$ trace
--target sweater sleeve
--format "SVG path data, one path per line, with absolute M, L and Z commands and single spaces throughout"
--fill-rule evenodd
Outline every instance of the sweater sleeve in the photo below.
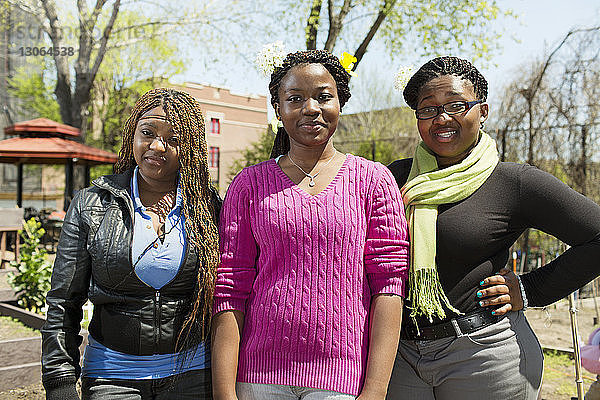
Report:
M 396 294 L 404 297 L 406 281 L 408 273 L 408 240 L 407 225 L 403 205 L 398 187 L 390 171 L 385 168 L 381 168 L 381 174 L 371 196 L 368 208 L 368 223 L 364 255 L 365 267 L 372 295 L 379 294 Z
M 570 293 L 586 284 L 600 274 L 600 206 L 572 189 L 553 176 L 530 166 L 525 166 L 521 175 L 520 192 L 520 214 L 529 226 L 552 235 L 571 246 L 571 248 L 552 261 L 540 268 L 522 276 L 522 281 L 530 306 L 545 306 L 565 297 Z
M 251 229 L 249 181 L 247 172 L 243 171 L 234 179 L 229 188 L 222 207 L 219 226 L 220 234 L 220 243 L 221 261 L 217 271 L 217 277 L 215 289 L 213 312 L 215 314 L 222 311 L 233 310 L 245 311 L 245 305 L 253 284 L 256 273 L 255 261 L 257 256 L 257 246 Z

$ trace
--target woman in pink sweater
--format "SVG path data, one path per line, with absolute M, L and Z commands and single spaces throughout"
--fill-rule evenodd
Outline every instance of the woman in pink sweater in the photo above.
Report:
M 274 146 L 274 158 L 243 170 L 230 185 L 221 214 L 221 259 L 215 292 L 212 349 L 213 391 L 215 399 L 359 399 L 384 399 L 397 347 L 407 269 L 408 248 L 407 227 L 400 195 L 392 175 L 384 166 L 352 155 L 340 153 L 334 148 L 331 138 L 336 129 L 341 108 L 351 95 L 348 88 L 349 75 L 337 58 L 324 50 L 290 53 L 271 75 L 270 92 L 277 117 L 282 121 Z

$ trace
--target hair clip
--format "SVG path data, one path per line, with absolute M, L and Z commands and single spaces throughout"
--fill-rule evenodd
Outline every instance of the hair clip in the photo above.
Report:
M 412 76 L 413 66 L 401 66 L 395 75 L 394 82 L 394 88 L 402 93 Z
M 275 69 L 280 67 L 283 65 L 283 61 L 286 55 L 284 42 L 280 41 L 277 41 L 272 43 L 264 45 L 261 51 L 259 51 L 255 59 L 256 66 L 261 71 L 264 76 L 269 77 L 273 73 Z
M 340 58 L 339 59 L 340 63 L 343 67 L 351 76 L 355 77 L 358 75 L 351 69 L 354 67 L 354 63 L 357 62 L 357 58 L 347 52 L 343 52 Z

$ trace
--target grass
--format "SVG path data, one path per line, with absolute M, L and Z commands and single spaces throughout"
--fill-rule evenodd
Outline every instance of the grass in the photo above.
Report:
M 547 400 L 569 399 L 572 396 L 576 396 L 577 392 L 575 380 L 575 374 L 574 361 L 570 355 L 554 351 L 545 351 L 544 370 L 544 374 L 542 386 L 542 399 Z M 595 378 L 591 373 L 582 369 L 582 373 L 584 384 L 584 390 L 587 390 Z
M 11 339 L 31 337 L 40 335 L 39 331 L 28 327 L 23 324 L 19 321 L 11 317 L 4 316 L 0 316 L 0 340 L 4 340 Z

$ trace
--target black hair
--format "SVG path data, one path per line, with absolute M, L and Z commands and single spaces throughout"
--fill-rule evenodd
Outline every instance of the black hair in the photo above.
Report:
M 403 92 L 404 99 L 409 106 L 415 111 L 417 107 L 419 94 L 424 85 L 433 79 L 445 75 L 454 75 L 469 81 L 473 84 L 475 94 L 478 100 L 486 101 L 487 97 L 488 85 L 487 81 L 479 71 L 467 60 L 450 56 L 446 56 L 433 59 L 424 64 L 410 79 Z
M 335 80 L 341 110 L 351 96 L 349 88 L 350 75 L 341 64 L 339 59 L 326 50 L 306 50 L 288 54 L 285 58 L 281 67 L 276 67 L 271 76 L 269 87 L 271 98 L 271 102 L 274 107 L 279 103 L 279 89 L 281 81 L 291 68 L 299 65 L 316 63 L 321 64 L 325 67 Z M 277 131 L 271 155 L 272 158 L 285 154 L 289 151 L 290 146 L 288 134 L 283 127 L 279 127 Z

